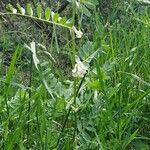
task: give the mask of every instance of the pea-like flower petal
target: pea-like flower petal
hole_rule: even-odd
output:
[[[83,61],[82,63],[80,59],[77,55],[76,58],[76,63],[73,70],[72,69],[72,73],[73,77],[83,77],[87,71],[89,67],[88,65],[83,63]]]
[[[77,38],[81,38],[83,34],[81,30],[77,30],[75,26],[72,27],[72,28],[75,33]]]

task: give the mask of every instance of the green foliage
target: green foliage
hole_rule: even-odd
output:
[[[68,150],[72,149],[85,150],[124,150],[128,149],[139,150],[148,150],[150,143],[150,126],[149,128],[150,120],[149,116],[150,110],[150,68],[150,53],[149,48],[150,44],[149,37],[150,30],[149,25],[149,15],[150,17],[149,5],[138,7],[139,3],[126,1],[113,1],[111,8],[112,12],[107,18],[105,22],[99,8],[99,4],[97,0],[83,0],[77,1],[73,0],[69,0],[69,12],[65,10],[65,16],[70,16],[71,20],[77,25],[78,30],[64,17],[60,17],[62,14],[53,11],[47,4],[43,5],[44,2],[35,4],[35,7],[31,4],[16,4],[16,6],[8,5],[6,11],[0,13],[1,17],[2,25],[0,32],[0,108],[0,149],[8,150],[17,149],[29,149],[42,150],[57,149]],[[51,29],[51,34],[48,39],[49,32],[45,32],[45,26]],[[79,74],[73,77],[73,70]],[[71,29],[71,34],[64,28]],[[15,28],[10,26],[11,21]],[[20,17],[19,23],[18,21],[16,16]],[[30,20],[36,21],[35,25]],[[46,26],[47,23],[53,25],[51,26]],[[6,25],[6,19],[10,24]],[[42,29],[37,27],[42,25]],[[9,53],[9,60],[7,57]]]
[[[1,13],[1,15],[13,15],[25,17],[41,21],[42,22],[44,22],[57,25],[62,27],[69,28],[69,29],[73,26],[71,22],[67,21],[66,18],[60,17],[58,13],[54,13],[48,6],[44,11],[45,17],[43,14],[42,10],[42,6],[39,4],[36,9],[35,11],[32,6],[32,5],[28,3],[26,7],[26,9],[22,7],[18,4],[17,3],[17,7],[19,8],[15,8],[10,4],[7,5],[7,9],[11,12],[9,13]],[[18,13],[17,9],[20,11]]]

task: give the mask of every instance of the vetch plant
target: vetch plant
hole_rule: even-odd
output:
[[[84,64],[80,59],[77,55],[75,59],[76,63],[73,70],[72,69],[72,73],[73,77],[82,77],[80,78],[84,77],[84,76],[86,73],[89,67],[89,65],[88,64]]]
[[[83,34],[84,33],[80,30],[77,30],[75,26],[72,27],[72,28],[74,32],[75,33],[77,38],[81,38]]]
[[[35,20],[37,20],[43,22],[52,24],[66,28],[71,29],[73,25],[72,22],[69,21],[65,18],[67,17],[59,17],[61,16],[57,13],[54,13],[48,6],[44,11],[44,15],[42,15],[43,13],[42,6],[40,5],[38,5],[35,12],[31,4],[29,2],[26,7],[26,9],[24,9],[24,8],[19,5],[21,4],[17,4],[17,8],[15,8],[10,4],[7,5],[7,9],[11,12],[4,12],[6,13],[0,12],[0,16],[13,15],[29,18]],[[18,9],[19,11],[16,10]]]
[[[4,51],[8,49],[15,51],[11,58],[9,68],[5,75],[0,74],[0,149],[13,149],[54,150],[58,149],[67,150],[74,149],[81,150],[113,150],[140,149],[148,150],[149,148],[149,120],[150,76],[150,71],[149,66],[150,62],[149,51],[149,28],[144,26],[149,22],[149,11],[148,9],[140,15],[138,11],[134,12],[136,17],[140,19],[143,23],[136,22],[133,14],[120,3],[116,1],[117,7],[112,8],[112,13],[107,20],[110,26],[105,27],[105,20],[103,23],[103,16],[99,10],[99,6],[95,7],[98,0],[68,0],[72,5],[72,12],[70,5],[67,5],[67,9],[62,12],[69,16],[71,21],[67,21],[66,17],[61,17],[55,10],[51,11],[50,7],[41,8],[44,6],[49,6],[48,2],[53,2],[52,5],[58,2],[51,0],[46,0],[34,5],[33,1],[29,4],[21,3],[21,6],[17,4],[15,8],[9,5],[11,12],[4,11],[0,13],[3,23],[3,18],[7,20],[7,16],[17,27],[14,29],[7,25],[8,29],[1,27],[0,34],[5,39],[0,38],[0,51]],[[30,51],[24,51],[27,59],[25,68],[21,55],[26,47]],[[65,62],[64,66],[60,68],[57,66]],[[38,28],[36,24],[41,25],[45,28]],[[3,66],[0,65],[0,72],[3,72]],[[26,33],[26,37],[17,33]],[[18,68],[18,60],[22,62]],[[0,10],[3,3],[0,0]],[[70,23],[74,21],[77,27]],[[16,42],[19,46],[15,49]],[[52,34],[49,38],[49,30]],[[3,56],[0,56],[0,60],[3,60]],[[67,31],[72,32],[70,36]],[[61,71],[68,71],[66,74]],[[57,58],[57,54],[62,56]],[[21,81],[26,79],[26,83]],[[135,5],[131,4],[130,8]],[[69,71],[69,76],[66,75]],[[84,32],[84,39],[82,37]]]

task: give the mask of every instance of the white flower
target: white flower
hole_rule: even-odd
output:
[[[63,17],[58,17],[58,21],[60,22],[62,18]]]
[[[17,9],[13,8],[12,7],[12,11],[15,15],[17,13]]]
[[[72,27],[72,28],[75,33],[77,38],[81,38],[83,34],[81,30],[77,30],[75,26]]]
[[[83,63],[83,61],[82,63],[80,59],[77,55],[76,57],[76,61],[75,59],[76,63],[74,69],[73,68],[72,73],[73,77],[83,77],[84,75],[87,71],[89,67],[88,65]]]
[[[79,8],[80,3],[76,1],[76,6]]]
[[[51,14],[53,20],[55,13],[52,11]]]
[[[25,9],[21,7],[21,11],[22,15],[25,15]]]

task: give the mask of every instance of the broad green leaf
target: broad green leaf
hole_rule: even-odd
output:
[[[50,19],[51,11],[51,10],[48,6],[45,10],[45,19],[48,20]]]
[[[41,18],[42,14],[42,8],[40,4],[37,6],[37,14],[38,18]]]
[[[33,10],[31,4],[27,4],[27,11],[28,15],[33,16]]]
[[[17,3],[17,6],[21,14],[24,15],[25,13],[25,9],[24,8],[20,6],[21,5]]]

